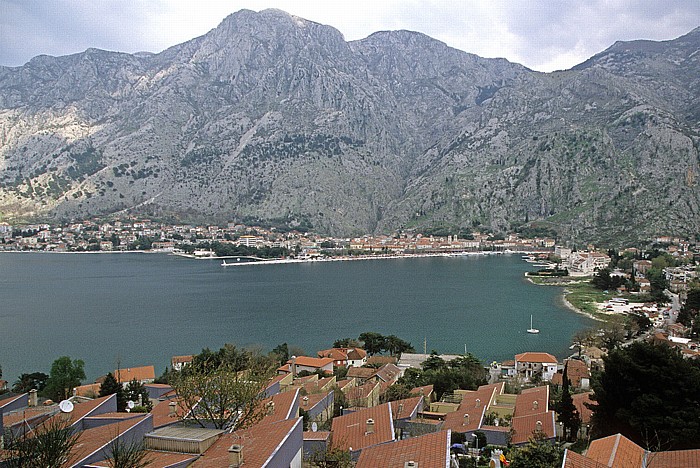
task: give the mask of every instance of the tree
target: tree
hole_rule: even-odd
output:
[[[288,346],[286,342],[279,345],[272,349],[271,353],[280,366],[284,364],[290,359],[290,357]]]
[[[106,453],[108,457],[106,461],[107,465],[111,468],[144,468],[151,464],[151,460],[147,460],[148,453],[143,442],[135,439],[129,441],[125,441],[120,438],[116,438],[108,445]]]
[[[664,292],[669,286],[668,281],[665,276],[662,269],[651,268],[646,272],[646,276],[650,283],[651,295],[655,300],[660,301],[666,301],[667,299]]]
[[[385,347],[385,337],[379,333],[373,332],[365,332],[360,334],[358,338],[364,343],[363,347],[368,354],[372,355],[380,353]]]
[[[609,322],[602,328],[602,334],[600,338],[601,346],[608,350],[611,350],[615,348],[621,343],[622,343],[625,337],[624,327],[620,323],[614,322]]]
[[[433,350],[428,358],[421,364],[421,368],[425,371],[435,371],[444,370],[448,368],[447,363],[438,355],[437,351]]]
[[[558,420],[563,423],[564,435],[564,439],[569,441],[575,438],[581,423],[581,419],[573,402],[570,391],[570,382],[568,378],[568,362],[564,368],[562,378],[562,389],[560,398],[556,406],[556,411],[558,416]]]
[[[23,468],[44,467],[57,468],[63,466],[68,462],[71,450],[77,444],[78,434],[74,432],[69,423],[59,418],[50,418],[49,420],[33,429],[23,425],[20,433],[7,438],[5,442],[5,451],[0,453],[0,465],[10,468]]]
[[[17,381],[13,384],[12,391],[16,393],[26,393],[33,389],[37,390],[40,392],[44,390],[47,381],[49,377],[47,374],[40,372],[36,372],[28,374],[26,373],[21,374]]]
[[[188,366],[173,379],[172,384],[180,398],[178,403],[184,415],[203,427],[210,424],[219,429],[243,429],[262,419],[266,411],[261,402],[266,396],[261,390],[272,375],[276,366],[269,359],[261,357],[256,359],[251,359],[246,369],[236,369],[232,363],[224,362],[215,368],[194,366]]]
[[[385,402],[400,400],[408,398],[411,396],[410,392],[411,388],[404,384],[397,383],[388,387],[385,393],[381,395],[380,399],[382,403],[387,403]]]
[[[310,465],[319,468],[350,468],[354,466],[350,452],[339,448],[327,448],[329,449],[314,451],[307,459]]]
[[[563,460],[563,449],[559,446],[553,444],[546,440],[543,434],[537,434],[529,440],[528,444],[520,448],[516,449],[512,452],[512,459],[510,463],[510,468],[548,468],[561,467]]]
[[[84,362],[78,359],[74,360],[67,356],[62,356],[53,362],[48,380],[44,389],[44,393],[47,397],[57,401],[65,399],[72,395],[72,389],[81,384],[81,380],[86,378],[84,370]]]
[[[118,412],[125,412],[127,399],[124,393],[123,386],[119,383],[111,372],[107,374],[107,375],[102,383],[101,383],[98,395],[102,397],[116,393],[117,409]]]
[[[144,384],[134,378],[128,383],[124,393],[125,399],[128,401],[132,401],[144,408],[147,412],[151,410],[152,406],[149,397],[149,393]]]
[[[410,353],[415,351],[410,342],[408,342],[394,335],[390,335],[385,337],[384,344],[384,349],[389,352],[390,356],[399,356],[403,353],[406,352]]]
[[[700,391],[700,365],[697,361],[684,359],[678,349],[641,342],[637,342],[627,347],[613,350],[604,359],[604,371],[595,375],[592,384],[595,402],[592,430],[595,436],[605,436],[619,432],[639,444],[648,448],[681,449],[700,448]]]
[[[700,312],[700,288],[693,288],[688,291],[687,298],[678,315],[677,321],[687,326],[691,327],[697,319],[698,315]]]
[[[356,339],[348,338],[344,338],[334,341],[334,342],[332,346],[334,348],[351,348],[360,347],[361,345],[360,341]]]
[[[578,354],[581,358],[582,350],[583,348],[592,345],[590,344],[594,341],[595,331],[591,329],[583,329],[585,330],[580,330],[575,333],[572,338],[572,343],[578,350]]]

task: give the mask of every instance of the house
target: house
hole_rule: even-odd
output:
[[[451,432],[447,430],[408,439],[370,447],[361,452],[355,468],[373,468],[377,467],[388,468],[402,468],[413,466],[421,468],[444,468],[450,466],[450,452]]]
[[[535,376],[539,375],[543,381],[550,381],[557,371],[557,358],[548,353],[538,352],[525,352],[515,356],[516,370],[516,374],[522,377],[526,380],[530,380]]]
[[[584,361],[577,359],[569,359],[564,361],[567,369],[567,376],[570,383],[574,388],[579,388],[588,389],[590,385],[590,373],[588,367]],[[563,385],[563,372],[558,372],[552,376],[551,383],[554,385]]]
[[[332,374],[334,360],[331,358],[316,358],[305,356],[296,357],[296,356],[286,362],[286,364],[277,369],[279,374],[285,374],[290,373],[296,377],[299,373],[304,371],[313,373],[321,371],[327,374]]]
[[[568,449],[565,450],[562,468],[657,468],[696,467],[700,466],[700,450],[684,450],[653,452],[647,451],[619,433],[614,435],[592,441],[585,455],[581,455]]]
[[[259,423],[247,429],[223,434],[191,466],[195,468],[248,467],[271,468],[281,467],[302,468],[303,426],[301,418],[292,418],[269,423]]]
[[[354,407],[367,408],[375,406],[379,404],[381,387],[379,382],[373,381],[368,381],[362,385],[351,388],[348,391],[344,393],[349,406]]]
[[[361,367],[367,363],[367,354],[365,350],[361,348],[330,348],[332,349],[322,350],[317,352],[317,356],[320,358],[332,358],[334,361],[334,367]]]
[[[299,409],[305,411],[308,416],[310,422],[323,422],[330,419],[334,411],[334,390],[330,390],[326,392],[304,395],[298,394],[298,403]]]
[[[374,446],[395,441],[395,435],[390,402],[379,406],[364,408],[355,412],[333,418],[332,427],[333,440],[332,447],[350,451],[353,460],[357,460],[362,450]]]
[[[352,379],[356,379],[361,382],[371,379],[376,373],[377,369],[372,368],[360,367],[352,367],[348,369],[346,377]]]
[[[186,366],[193,362],[194,356],[192,355],[183,355],[181,356],[173,356],[171,359],[171,365],[172,369],[176,371],[180,371]]]

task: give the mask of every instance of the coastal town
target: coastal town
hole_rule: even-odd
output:
[[[600,394],[606,387],[600,373],[613,373],[621,353],[660,353],[676,365],[698,370],[699,349],[697,317],[700,306],[696,243],[664,236],[652,240],[648,249],[599,250],[590,245],[583,249],[565,247],[546,237],[522,238],[514,234],[501,236],[472,233],[467,240],[456,235],[407,234],[337,238],[229,224],[225,227],[158,224],[145,220],[130,222],[80,222],[58,227],[48,225],[14,226],[0,223],[0,248],[7,251],[110,252],[137,250],[186,255],[195,258],[220,257],[220,245],[246,248],[224,256],[254,257],[265,249],[275,249],[275,257],[311,261],[342,256],[375,258],[409,255],[458,255],[481,252],[520,254],[534,269],[526,275],[535,285],[565,287],[569,306],[596,319],[601,326],[575,334],[569,358],[561,360],[544,350],[533,349],[501,362],[482,363],[472,355],[417,354],[411,345],[396,337],[367,332],[356,339],[343,339],[311,355],[290,356],[286,344],[265,356],[265,364],[276,363],[271,373],[254,374],[253,357],[229,344],[218,353],[203,349],[202,354],[173,356],[166,374],[157,377],[153,364],[139,363],[110,371],[92,383],[83,384],[83,377],[64,382],[55,395],[46,390],[54,375],[23,374],[14,384],[0,379],[0,420],[5,436],[0,466],[11,466],[21,452],[14,443],[26,441],[28,428],[37,438],[62,428],[71,434],[75,443],[66,449],[61,466],[113,467],[116,454],[125,447],[135,448],[151,467],[339,466],[392,467],[530,466],[523,462],[532,451],[548,452],[564,468],[599,466],[642,467],[700,466],[700,451],[669,440],[647,443],[622,430],[605,436],[608,424],[598,406],[609,404]],[[212,396],[185,384],[198,378],[221,383],[229,377],[238,385],[255,385],[235,406],[212,408]],[[226,391],[222,386],[214,392],[219,397]],[[230,367],[243,359],[248,365]]]

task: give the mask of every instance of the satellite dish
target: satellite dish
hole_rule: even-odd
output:
[[[66,413],[70,413],[74,410],[74,405],[71,401],[67,400],[64,400],[59,403],[59,408],[61,412]]]
[[[318,428],[317,423],[315,422],[313,422],[311,428],[312,432],[317,432]]]
[[[134,401],[129,400],[127,403],[127,407],[130,409],[132,409],[136,406],[135,405]]]

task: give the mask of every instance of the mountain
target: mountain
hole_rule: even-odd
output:
[[[0,218],[52,220],[130,214],[185,221],[255,221],[334,234],[353,234],[429,227],[450,232],[480,228],[500,231],[529,226],[575,240],[619,243],[658,234],[695,235],[700,229],[700,199],[697,185],[700,118],[700,28],[676,40],[619,42],[573,69],[544,75],[503,59],[486,59],[451,48],[423,34],[406,31],[380,31],[362,40],[347,42],[338,30],[275,10],[238,11],[209,33],[156,54],[124,54],[93,49],[65,57],[37,56],[22,67],[0,67]]]

